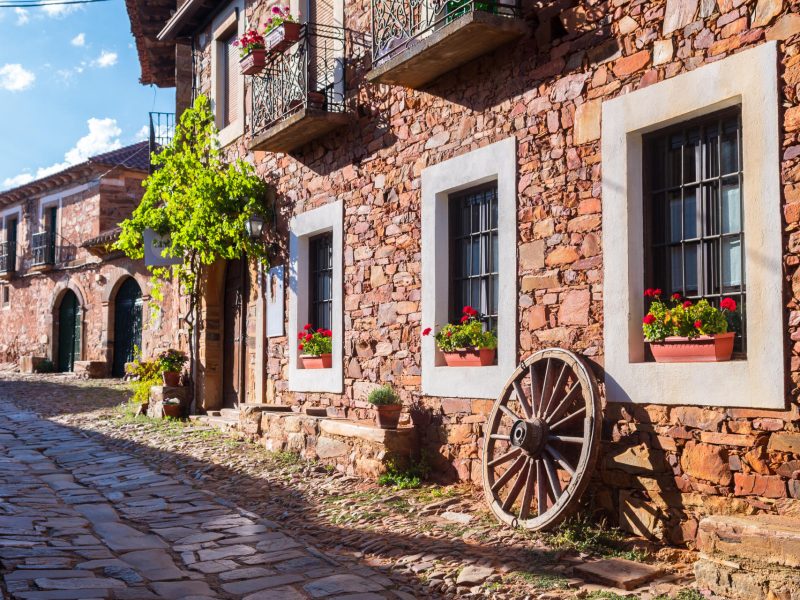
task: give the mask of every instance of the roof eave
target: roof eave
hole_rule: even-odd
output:
[[[202,24],[210,13],[216,9],[219,3],[212,0],[187,0],[174,14],[167,22],[157,36],[158,40],[163,42],[172,41],[191,36]]]

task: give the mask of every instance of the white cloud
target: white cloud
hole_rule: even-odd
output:
[[[24,90],[32,86],[35,80],[35,76],[33,72],[27,70],[19,64],[5,64],[0,69],[0,89],[15,92]]]
[[[147,125],[143,125],[139,131],[138,130],[134,137],[134,142],[140,142],[149,139],[150,129]]]
[[[81,5],[75,4],[68,5],[66,4],[46,4],[41,7],[42,12],[47,16],[53,18],[61,18],[71,13],[81,9]]]
[[[116,52],[114,52],[103,50],[98,58],[93,61],[93,66],[101,68],[105,68],[110,67],[116,64],[118,59],[118,56]]]
[[[11,188],[23,185],[30,182],[34,179],[33,175],[29,173],[23,173],[13,177],[7,178],[3,181],[3,188]]]
[[[16,25],[20,26],[24,25],[28,23],[30,18],[27,10],[23,8],[15,8],[15,13],[17,17]]]
[[[74,46],[78,47],[82,47],[85,46],[85,35],[84,33],[80,33],[73,38],[72,39],[70,43]]]
[[[121,148],[122,144],[119,138],[122,132],[115,119],[109,118],[100,119],[91,117],[87,122],[88,128],[88,133],[79,139],[73,147],[65,153],[63,162],[56,163],[47,167],[39,168],[34,176],[28,173],[22,173],[16,176],[5,179],[2,184],[5,188],[24,184],[35,179],[39,179],[86,161],[90,157],[106,152]]]

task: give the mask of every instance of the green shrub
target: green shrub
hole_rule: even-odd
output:
[[[168,349],[160,354],[158,358],[158,364],[161,373],[168,372],[180,372],[187,361],[188,360],[186,354],[180,351],[172,349]]]
[[[384,385],[371,391],[368,396],[368,402],[376,406],[384,406],[402,404],[395,390],[389,385]]]
[[[131,401],[138,404],[149,402],[150,388],[161,383],[161,367],[159,361],[143,361],[138,359],[127,366],[127,372],[131,379],[130,385],[133,392]]]

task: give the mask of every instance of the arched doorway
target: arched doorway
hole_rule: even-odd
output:
[[[223,324],[222,390],[223,408],[234,408],[245,399],[245,367],[244,362],[246,327],[247,270],[247,259],[236,259],[228,262],[225,276]]]
[[[58,352],[56,368],[60,372],[73,372],[75,361],[80,360],[82,320],[80,303],[76,294],[71,290],[67,290],[62,297],[58,312],[59,317],[58,324]]]
[[[123,377],[125,373],[125,364],[136,359],[135,352],[137,348],[141,348],[142,324],[142,290],[134,278],[127,278],[120,287],[116,295],[114,310],[114,347],[112,373],[113,377]]]

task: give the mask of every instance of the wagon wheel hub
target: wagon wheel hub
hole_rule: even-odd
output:
[[[546,422],[539,418],[535,417],[530,420],[519,419],[513,424],[510,434],[510,442],[512,446],[520,448],[534,458],[540,456],[544,448],[547,439],[548,427]]]

